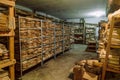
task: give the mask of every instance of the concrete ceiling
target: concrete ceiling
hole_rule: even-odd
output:
[[[94,17],[91,15],[89,15],[89,13],[97,11],[103,11],[105,14],[106,10],[106,0],[16,0],[16,3],[19,5],[21,5],[32,9],[46,13],[56,17],[64,19],[71,18],[78,18],[85,17],[83,18],[90,17]],[[102,16],[106,16],[104,15],[106,14],[102,15]]]

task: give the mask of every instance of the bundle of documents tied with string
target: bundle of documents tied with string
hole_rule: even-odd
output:
[[[2,13],[0,13],[0,32],[8,32],[9,31],[8,22],[8,16]]]

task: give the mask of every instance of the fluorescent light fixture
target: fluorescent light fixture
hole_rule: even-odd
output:
[[[89,16],[100,17],[105,15],[105,12],[103,11],[96,11],[88,13]]]

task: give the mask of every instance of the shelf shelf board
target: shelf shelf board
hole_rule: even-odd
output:
[[[108,68],[107,67],[107,71],[114,72],[115,73],[119,73],[120,75],[120,71],[114,69]]]
[[[54,54],[57,55],[61,53],[62,52],[64,51],[59,51]]]
[[[114,45],[111,45],[111,48],[120,48],[120,44],[119,46]]]
[[[87,42],[92,43],[96,44],[96,41],[89,41]]]
[[[11,60],[7,59],[8,60],[4,60],[0,61],[0,68],[4,68],[15,64],[16,62],[16,60],[15,59]]]
[[[0,4],[1,4],[14,7],[15,6],[15,2],[14,1],[4,0],[0,0]]]
[[[41,55],[42,55],[42,53],[38,53],[38,54],[31,57],[27,58],[23,60],[22,61],[22,62],[35,58]]]
[[[28,67],[28,68],[22,70],[23,72],[37,65],[43,61],[39,61],[39,62],[33,65]]]
[[[96,33],[90,32],[85,33],[88,34],[94,34]]]
[[[71,34],[64,34],[64,36],[69,36]]]
[[[74,39],[77,41],[82,41],[84,39]]]
[[[115,23],[120,22],[120,15],[118,13],[117,15],[113,17],[116,19],[115,22]]]
[[[64,35],[56,35],[56,37],[62,36]]]
[[[62,41],[64,40],[60,40],[56,42],[55,43],[63,42]]]
[[[30,49],[41,48],[42,45],[39,46],[27,48],[21,48],[21,50],[26,50]]]
[[[55,43],[53,42],[46,44],[45,43],[41,45],[45,46],[50,45]]]
[[[55,50],[56,49],[57,49],[61,47],[62,46],[56,46]]]
[[[44,57],[43,61],[45,61],[50,58],[54,56],[54,54],[52,54],[46,57]]]
[[[7,32],[9,33],[0,33],[0,36],[3,37],[8,37],[16,35],[15,34],[11,32]]]
[[[62,31],[62,29],[55,29],[55,31]]]
[[[115,28],[120,28],[120,26],[115,26]]]
[[[70,29],[65,29],[65,31],[70,31]]]
[[[85,28],[88,29],[96,29],[94,28]]]
[[[44,53],[49,52],[53,50],[54,49],[50,49],[50,50],[43,51],[42,54],[46,54]]]
[[[38,39],[42,37],[30,37],[32,38],[28,37],[30,38],[22,38],[19,40],[27,40]]]
[[[20,28],[20,30],[41,30],[41,28]]]
[[[83,35],[83,33],[74,33],[74,35]]]
[[[43,31],[46,30],[54,31],[54,28],[42,28]]]

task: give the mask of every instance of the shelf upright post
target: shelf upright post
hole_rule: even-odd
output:
[[[65,50],[64,45],[64,21],[62,25],[63,37],[63,55]]]
[[[15,21],[14,16],[14,8],[15,7],[11,6],[9,8],[9,18],[10,22],[9,26],[10,24],[12,34],[16,34],[14,32],[15,23],[14,19]],[[9,46],[10,58],[11,62],[14,58],[14,35],[13,35],[9,37]],[[9,65],[10,76],[11,80],[15,80],[15,74],[14,71],[15,73],[14,67],[16,66],[12,65],[10,67]],[[13,23],[13,24],[12,25],[12,23]]]
[[[74,50],[75,48],[75,28],[72,28],[72,34],[73,40],[74,40],[72,44]],[[75,25],[75,24],[76,23],[72,24]],[[72,27],[73,27],[73,26],[72,25]]]
[[[63,32],[63,23],[61,23],[62,25],[62,39],[63,37],[62,44],[62,54],[64,52],[63,45],[63,39],[64,41]]]
[[[72,49],[71,39],[72,37],[72,33],[71,29],[72,25],[70,25],[70,49]]]
[[[70,35],[71,36],[70,39],[71,39],[70,41],[71,49],[72,49],[72,45],[73,45],[73,43],[71,43],[71,40],[73,40],[72,25],[70,26]],[[71,38],[72,38],[72,39]]]
[[[41,20],[40,20],[41,24],[41,42],[42,40],[41,45],[41,53],[42,59],[41,64],[43,67],[43,61],[44,63],[43,58],[43,42],[42,44],[43,40],[43,27],[42,29],[43,25],[43,21]]]
[[[96,33],[96,28],[94,28],[94,37],[96,44],[96,53],[97,51],[97,44]]]
[[[110,30],[109,34],[108,43],[106,49],[106,55],[103,66],[102,76],[102,80],[105,80],[105,77],[107,69],[108,58],[110,53],[111,40],[114,26],[114,18],[113,16],[111,20],[110,23],[111,21],[110,26]]]
[[[56,24],[55,23],[54,28],[54,59],[56,59],[56,26],[55,28]]]
[[[71,48],[71,44],[70,40],[71,36],[71,27],[69,23],[69,51]]]
[[[21,19],[20,15],[18,18],[18,22],[19,32],[19,38],[20,50],[20,55],[19,53],[20,57],[19,55],[20,59],[22,59],[21,52],[22,48],[21,50],[21,42],[20,38],[21,40],[20,29],[20,17]],[[18,79],[22,80],[22,74],[23,76],[22,71],[23,71],[22,66],[22,60],[18,60],[20,61],[20,78]]]
[[[86,34],[84,33],[86,32],[85,29],[86,31],[85,23],[84,21],[83,26],[83,44],[85,44],[86,43],[85,38]]]
[[[86,22],[84,25],[84,43],[87,44],[86,38],[87,40],[86,33]]]
[[[70,24],[67,25],[68,29],[67,30],[69,38],[68,41],[69,41],[68,44],[68,50],[70,54],[70,46],[71,48],[70,43]]]

